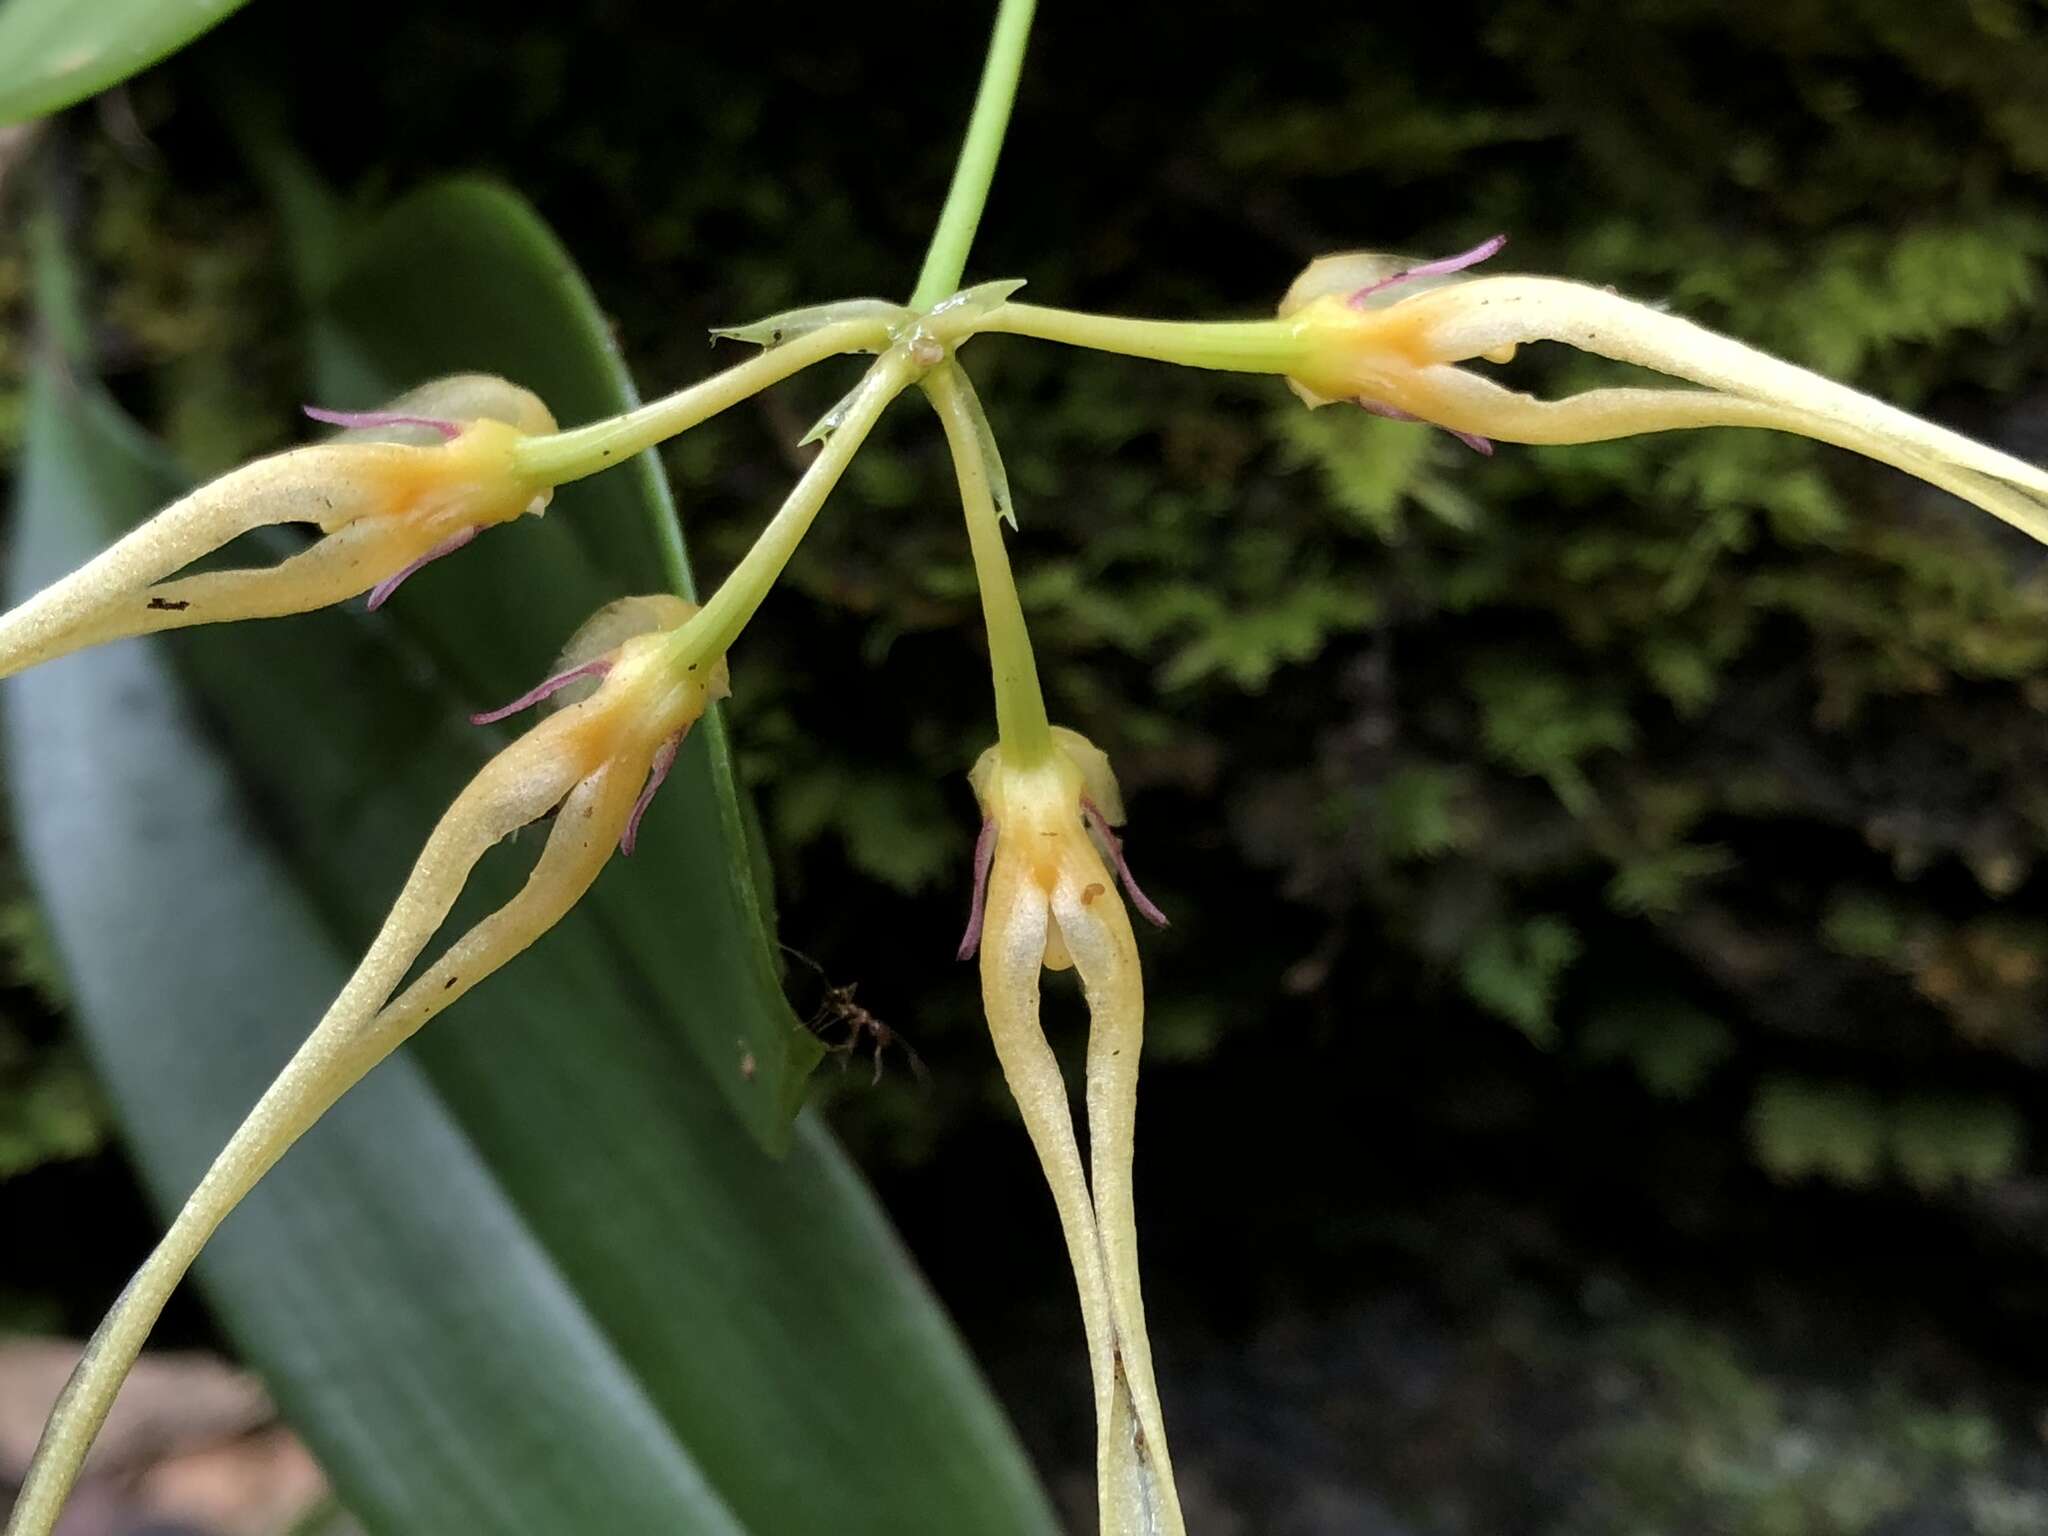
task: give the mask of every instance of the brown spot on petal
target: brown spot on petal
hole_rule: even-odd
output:
[[[174,612],[183,611],[190,607],[189,601],[158,598],[150,598],[147,603],[147,608],[152,611],[170,611]]]
[[[1083,907],[1087,906],[1104,893],[1105,887],[1099,883],[1090,883],[1081,891],[1080,898]]]

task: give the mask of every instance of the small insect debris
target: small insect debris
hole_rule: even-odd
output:
[[[900,1048],[919,1084],[928,1084],[931,1075],[918,1052],[899,1034],[856,1000],[857,981],[835,985],[821,964],[803,952],[783,942],[780,949],[816,974],[823,990],[817,1009],[803,1027],[825,1042],[827,1053],[838,1057],[842,1072],[865,1040],[872,1042],[873,1084],[878,1086],[884,1071],[884,1053],[892,1047]],[[826,1038],[829,1030],[844,1030],[843,1036],[835,1042]]]

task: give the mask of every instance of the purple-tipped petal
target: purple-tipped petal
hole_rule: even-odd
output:
[[[654,754],[647,780],[631,811],[619,845],[622,854],[628,856],[634,852],[640,823],[653,798],[670,772],[688,730],[687,726],[662,742]]]
[[[1369,413],[1397,421],[1440,425],[1435,423],[1428,423],[1421,417],[1397,407],[1363,397],[1355,397],[1355,404]],[[1474,451],[1489,457],[1495,452],[1492,442],[1485,437],[1451,428],[1439,427]]]
[[[1371,414],[1388,419],[1405,422],[1422,422],[1421,418],[1406,410],[1361,396],[1355,398],[1355,405]]]
[[[1462,253],[1417,265],[1400,271],[1357,290],[1348,296],[1347,303],[1353,307],[1360,307],[1366,298],[1389,287],[1418,278],[1451,274],[1487,260],[1503,248],[1507,241],[1506,234],[1499,234]]]
[[[392,596],[407,579],[425,566],[464,547],[476,537],[478,529],[472,525],[445,540],[393,575],[378,583],[370,592],[367,605],[369,611],[376,611]]]
[[[993,818],[986,818],[977,839],[974,861],[974,882],[970,915],[956,958],[961,961],[972,958],[978,950],[984,919],[987,882],[997,842],[997,827]]]
[[[1143,916],[1156,926],[1162,928],[1170,926],[1168,918],[1141,890],[1127,864],[1120,839],[1093,801],[1085,797],[1080,801],[1083,812],[1102,842],[1117,872],[1119,880],[1132,903]]]
[[[336,411],[310,405],[302,405],[303,414],[316,421],[349,429],[377,429],[408,426],[426,428],[437,433],[445,440],[452,440],[461,434],[463,427],[456,421],[389,412],[352,412]]]
[[[496,709],[470,715],[472,725],[493,724],[537,704],[568,685],[583,678],[606,675],[611,665],[609,657],[600,658],[554,675],[511,702]]]

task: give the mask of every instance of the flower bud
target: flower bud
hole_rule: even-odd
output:
[[[83,567],[0,616],[0,676],[111,639],[200,624],[305,612],[369,591],[374,608],[421,566],[468,543],[480,529],[544,509],[553,492],[518,469],[514,449],[528,436],[553,432],[554,421],[538,397],[501,379],[462,374],[430,383],[373,413],[308,412],[347,429],[331,441],[259,459],[201,487],[148,520]],[[323,537],[273,567],[175,574],[256,528],[294,522],[314,525]]]

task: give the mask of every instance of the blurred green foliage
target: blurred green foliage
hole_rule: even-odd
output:
[[[48,1015],[60,1014],[66,1003],[65,989],[38,910],[18,889],[0,902],[0,980],[9,1003],[0,1015],[0,1181],[51,1161],[80,1158],[99,1150],[107,1140],[108,1119],[104,1103],[88,1068],[71,1042],[51,1032]]]
[[[1911,1521],[1942,1511],[1938,1528],[1962,1536],[2016,1536],[2048,1525],[2048,1496],[2007,1481],[2000,1471],[2004,1438],[1995,1418],[1977,1406],[1929,1402],[1884,1379],[1867,1391],[1850,1391],[1761,1370],[1720,1336],[1677,1318],[1654,1316],[1594,1341],[1606,1417],[1587,1436],[1581,1468],[1587,1486],[1563,1527],[1578,1536],[1672,1536],[1709,1530],[1721,1536],[1862,1536],[1869,1532],[1922,1528]]]

